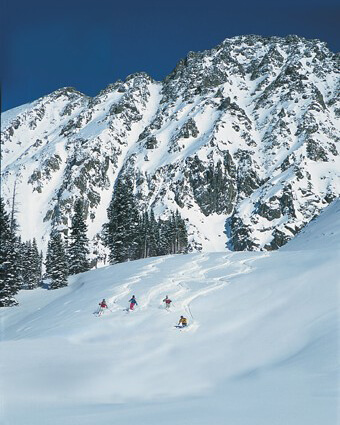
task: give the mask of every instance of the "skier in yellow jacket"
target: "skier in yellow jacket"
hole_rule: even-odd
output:
[[[179,321],[178,326],[185,327],[187,326],[187,319],[183,316],[181,316]]]

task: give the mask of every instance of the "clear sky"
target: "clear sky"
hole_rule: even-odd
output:
[[[2,109],[6,110],[36,99],[61,87],[71,86],[91,96],[95,95],[107,85],[134,72],[145,71],[158,80],[163,79],[188,52],[211,48],[226,38],[238,35],[251,34],[284,36],[290,34],[295,34],[309,38],[318,38],[326,42],[332,51],[339,51],[340,43],[339,25],[340,19],[340,2],[336,0],[232,0],[173,0],[169,1],[137,0],[1,0],[1,53]]]

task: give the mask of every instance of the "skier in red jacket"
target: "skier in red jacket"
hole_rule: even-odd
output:
[[[104,298],[99,304],[101,308],[108,308],[107,305],[106,301]]]
[[[105,308],[106,310],[108,307],[105,299],[103,299],[99,304],[100,308],[99,306],[98,316],[99,315],[103,314]]]
[[[167,294],[164,300],[163,298],[163,302],[165,302],[165,308],[168,309],[170,308],[170,305],[172,301],[171,298],[170,300]]]

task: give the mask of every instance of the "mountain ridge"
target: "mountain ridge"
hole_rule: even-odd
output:
[[[89,232],[95,250],[103,252],[99,235],[117,178],[133,176],[135,191],[141,210],[154,208],[156,215],[164,216],[177,208],[188,223],[191,250],[223,250],[225,246],[233,250],[277,249],[290,239],[340,193],[338,152],[336,144],[339,140],[338,55],[329,51],[325,43],[295,36],[279,37],[239,36],[224,41],[214,48],[200,52],[190,52],[161,83],[143,72],[133,74],[108,86],[92,99],[72,88],[60,89],[32,103],[20,113],[8,119],[11,111],[5,112],[2,126],[3,194],[9,200],[17,179],[18,201],[35,221],[34,228],[44,246],[51,226],[67,230],[75,197],[85,197]],[[28,231],[23,214],[19,210],[18,219],[24,238],[32,238],[32,231]],[[30,202],[26,191],[27,184],[31,191]],[[29,205],[37,202],[36,208]]]

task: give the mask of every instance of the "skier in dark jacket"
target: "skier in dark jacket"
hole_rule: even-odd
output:
[[[138,304],[136,300],[134,294],[130,300],[129,299],[130,305],[130,310],[134,310],[135,305],[139,305]]]

